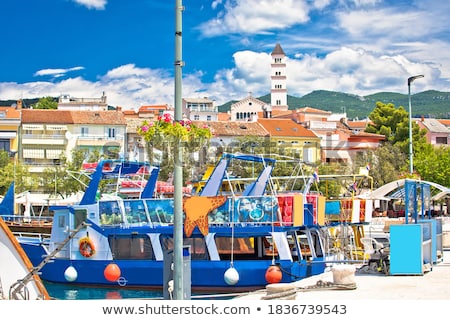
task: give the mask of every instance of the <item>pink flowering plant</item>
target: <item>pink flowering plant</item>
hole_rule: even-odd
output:
[[[152,121],[144,120],[142,124],[137,129],[137,133],[144,138],[147,143],[150,159],[153,159],[152,149],[154,148],[170,152],[170,146],[178,142],[182,142],[182,146],[186,148],[188,152],[194,152],[199,150],[203,146],[207,144],[212,136],[210,128],[206,126],[202,127],[197,126],[189,120],[185,120],[175,121],[172,115],[168,114],[164,114],[163,116],[159,116],[156,121]]]

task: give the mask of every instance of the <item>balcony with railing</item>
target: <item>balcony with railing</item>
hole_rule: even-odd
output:
[[[50,134],[42,134],[36,133],[28,134],[26,133],[22,135],[22,139],[21,143],[25,145],[27,144],[38,145],[65,145],[66,141],[66,138],[64,134],[59,134],[54,133]]]
[[[211,104],[203,103],[205,104],[188,104],[188,108],[190,111],[191,112],[217,112],[217,107],[216,107]]]
[[[92,134],[93,135],[81,135],[77,137],[77,145],[80,146],[102,146],[109,143],[116,143],[121,144],[125,141],[124,140],[123,136],[119,135],[113,136],[102,135],[100,134],[96,135]]]

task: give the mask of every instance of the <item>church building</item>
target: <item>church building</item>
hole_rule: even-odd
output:
[[[272,58],[271,67],[271,102],[268,104],[254,97],[250,94],[245,98],[231,105],[230,116],[230,121],[256,121],[259,117],[268,118],[272,118],[272,112],[286,111],[288,110],[287,97],[286,72],[286,65],[285,60],[286,56],[280,44],[277,43],[271,54]]]

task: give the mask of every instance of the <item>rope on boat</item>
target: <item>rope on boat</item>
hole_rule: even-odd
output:
[[[356,283],[341,284],[337,284],[333,282],[318,280],[316,284],[314,285],[303,287],[297,288],[297,290],[301,292],[317,290],[353,290],[357,288],[357,287]]]
[[[304,287],[296,287],[292,284],[284,284],[280,283],[266,286],[266,290],[260,291],[261,292],[266,292],[265,296],[261,296],[261,300],[296,300],[297,293],[302,292],[314,291],[325,290],[355,290],[357,287],[356,283],[341,284],[337,284],[333,282],[318,280],[315,285],[312,285]]]
[[[296,288],[292,288],[284,291],[276,292],[272,292],[268,290],[265,296],[261,297],[261,300],[295,300],[296,296],[297,296],[297,292]]]

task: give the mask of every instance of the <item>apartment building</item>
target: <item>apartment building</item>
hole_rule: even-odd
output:
[[[58,165],[60,160],[63,156],[71,161],[71,151],[77,148],[88,151],[98,150],[102,154],[116,153],[123,155],[126,135],[126,122],[122,112],[118,111],[83,111],[61,110],[42,110],[22,109],[22,120],[20,128],[19,143],[20,148],[18,154],[20,160],[29,167],[30,172],[38,173],[43,172],[46,168]]]
[[[196,121],[218,121],[218,111],[215,105],[213,100],[207,98],[206,96],[202,98],[186,98],[182,99],[182,112],[185,117],[191,120]]]

